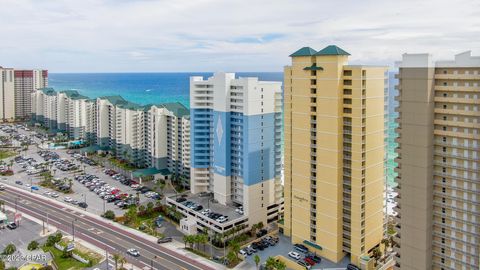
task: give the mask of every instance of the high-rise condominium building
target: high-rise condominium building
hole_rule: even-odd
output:
[[[15,102],[14,81],[14,70],[11,68],[4,68],[0,66],[0,120],[3,121],[13,120],[15,117],[15,105],[14,100]]]
[[[82,139],[92,144],[96,144],[104,149],[109,150],[119,158],[124,159],[139,167],[151,167],[159,169],[167,169],[172,173],[188,177],[190,173],[190,151],[189,144],[190,132],[189,118],[190,114],[189,110],[179,103],[170,103],[141,106],[127,101],[120,96],[109,96],[92,99],[81,95],[76,91],[69,90],[57,92],[51,88],[42,88],[32,93],[32,119],[48,128],[66,133],[71,139]]]
[[[281,203],[281,127],[282,99],[281,82],[260,81],[256,78],[235,78],[235,73],[217,73],[205,80],[201,77],[190,77],[191,134],[191,193],[212,192],[215,200],[224,205],[244,206],[244,217],[248,217],[248,225],[260,222],[266,223],[278,219],[278,210]]]
[[[15,117],[20,119],[24,119],[31,116],[32,111],[32,101],[31,97],[32,93],[38,89],[48,87],[48,70],[14,70],[14,77],[15,85],[14,83],[15,93]]]
[[[472,57],[469,51],[455,56],[455,60],[434,62],[429,54],[404,54],[403,59],[399,64],[398,128],[398,169],[397,226],[397,262],[395,269],[409,270],[438,269],[479,269],[480,215],[479,147],[480,111],[480,57]]]
[[[312,251],[334,262],[338,262],[348,254],[353,263],[361,265],[358,257],[368,254],[380,243],[384,233],[384,217],[385,137],[384,133],[385,119],[385,86],[387,68],[357,65],[348,65],[349,54],[337,46],[331,45],[317,52],[313,48],[305,47],[291,54],[292,65],[285,67],[284,74],[285,86],[284,95],[285,163],[285,187],[284,234],[291,236],[292,243],[303,243]]]

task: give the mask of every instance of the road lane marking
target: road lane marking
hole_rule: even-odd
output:
[[[91,217],[87,217],[82,223],[86,224],[86,222],[95,224],[97,226],[107,228],[110,232],[108,233],[114,236],[121,235],[128,239],[122,239],[118,238],[119,240],[124,241],[129,239],[134,242],[140,243],[153,250],[156,252],[160,252],[163,256],[158,256],[157,259],[162,260],[168,263],[176,266],[180,269],[187,269],[182,267],[173,261],[167,259],[166,257],[172,258],[186,264],[194,267],[197,269],[202,269],[206,267],[211,270],[211,267],[200,262],[196,262],[202,266],[198,266],[190,262],[176,257],[178,255],[188,258],[190,258],[186,256],[171,250],[167,249],[164,251],[157,249],[153,246],[153,242],[140,236],[134,234],[123,228],[115,227],[110,227],[106,225],[110,225],[109,224]],[[63,210],[67,208],[55,205],[51,205],[44,201],[41,200],[37,202],[42,205],[42,210],[49,213],[49,208],[60,209],[69,214],[71,214],[70,212]],[[17,196],[28,196],[14,189],[10,189],[13,193],[17,192]],[[87,236],[89,238],[106,246],[110,247],[110,246],[91,237]],[[68,226],[56,221],[54,222],[60,225],[56,227],[64,227]],[[149,250],[142,248],[149,253],[156,254]],[[60,217],[56,216],[63,221],[68,222],[63,219],[65,217]],[[127,234],[132,234],[140,239],[135,238]],[[123,235],[122,231],[128,233]],[[172,255],[168,252],[176,253]],[[33,201],[32,199],[36,197],[28,198]],[[14,197],[14,194],[8,194]],[[82,213],[81,217],[85,217]],[[53,213],[51,215],[55,216]],[[56,201],[60,203],[62,202]],[[23,208],[28,209],[24,207]]]

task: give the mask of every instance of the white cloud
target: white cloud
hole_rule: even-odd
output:
[[[390,65],[405,52],[432,52],[438,58],[450,58],[456,53],[470,49],[480,55],[480,2],[476,0],[459,0],[454,2],[443,0],[362,1],[278,0],[167,0],[93,0],[71,1],[0,0],[0,65],[19,67],[44,67],[54,72],[147,71],[279,71],[289,62],[288,55],[300,47],[310,46],[318,50],[329,44],[337,44],[352,54],[351,63],[384,64]]]

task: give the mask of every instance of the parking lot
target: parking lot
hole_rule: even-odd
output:
[[[6,227],[4,228],[0,228],[0,252],[9,244],[13,244],[17,247],[25,247],[33,240],[40,238],[40,234],[42,230],[42,226],[30,220],[24,218],[18,223],[18,227],[16,229],[12,230]],[[13,222],[13,218],[14,214],[7,211],[7,214],[9,222]]]
[[[29,146],[27,150],[21,152],[21,157],[16,157],[13,165],[14,175],[9,177],[1,177],[2,181],[30,191],[39,194],[73,205],[90,212],[101,215],[108,210],[114,211],[117,216],[123,214],[125,208],[134,203],[146,204],[160,199],[160,195],[143,186],[112,171],[107,171],[98,166],[91,160],[81,155],[63,149],[51,150],[40,149],[37,145],[43,140],[26,129],[17,128],[7,133],[0,127],[0,136],[21,135],[22,138],[27,137],[37,144]],[[40,182],[44,181],[46,172],[50,173],[52,185],[48,188],[40,187]],[[65,195],[65,192],[71,188],[72,192]]]
[[[303,252],[295,248],[290,239],[282,235],[278,235],[278,241],[274,245],[270,245],[262,250],[258,249],[254,249],[257,251],[246,256],[246,261],[250,266],[255,267],[254,257],[257,253],[261,259],[261,262],[265,262],[268,257],[274,257],[278,255],[282,255],[284,257],[293,261],[301,261],[307,264],[310,264],[305,261],[306,256],[312,257],[316,255]],[[321,262],[316,262],[310,269],[326,269],[330,268],[337,269],[345,269],[350,262],[349,258],[345,257],[341,262],[337,263],[332,262],[324,258],[318,256],[321,260]],[[295,259],[289,256],[288,253],[293,251],[299,254],[299,258]],[[314,258],[317,260],[319,258]]]

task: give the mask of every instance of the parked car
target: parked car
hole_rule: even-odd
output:
[[[305,257],[304,260],[306,263],[312,266],[316,264],[317,263],[310,258],[309,257]]]
[[[5,186],[2,184],[0,184],[0,191],[1,191],[5,190]]]
[[[186,198],[182,197],[180,197],[176,199],[176,202],[180,203],[186,201]]]
[[[360,270],[360,268],[353,264],[348,264],[347,266],[347,270]]]
[[[8,229],[13,230],[14,230],[18,227],[16,223],[12,222],[8,224],[7,227]]]
[[[304,269],[311,269],[311,265],[310,265],[307,263],[303,261],[299,260],[298,259],[297,264],[298,264],[304,267],[306,268]]]
[[[308,248],[302,244],[295,244],[294,247],[294,249],[303,253],[304,253],[308,252]]]
[[[245,249],[240,249],[239,254],[241,254],[241,255],[246,257],[247,256],[249,255]]]
[[[79,204],[78,202],[78,206],[82,208],[88,208],[88,204],[84,202],[80,202]]]
[[[288,256],[297,260],[299,260],[301,256],[300,255],[300,254],[294,251],[290,251],[288,254]]]
[[[163,238],[159,238],[157,241],[157,243],[161,244],[162,243],[172,242],[172,238],[170,237],[165,237]]]
[[[14,182],[18,185],[23,185],[23,182],[18,180]]]

